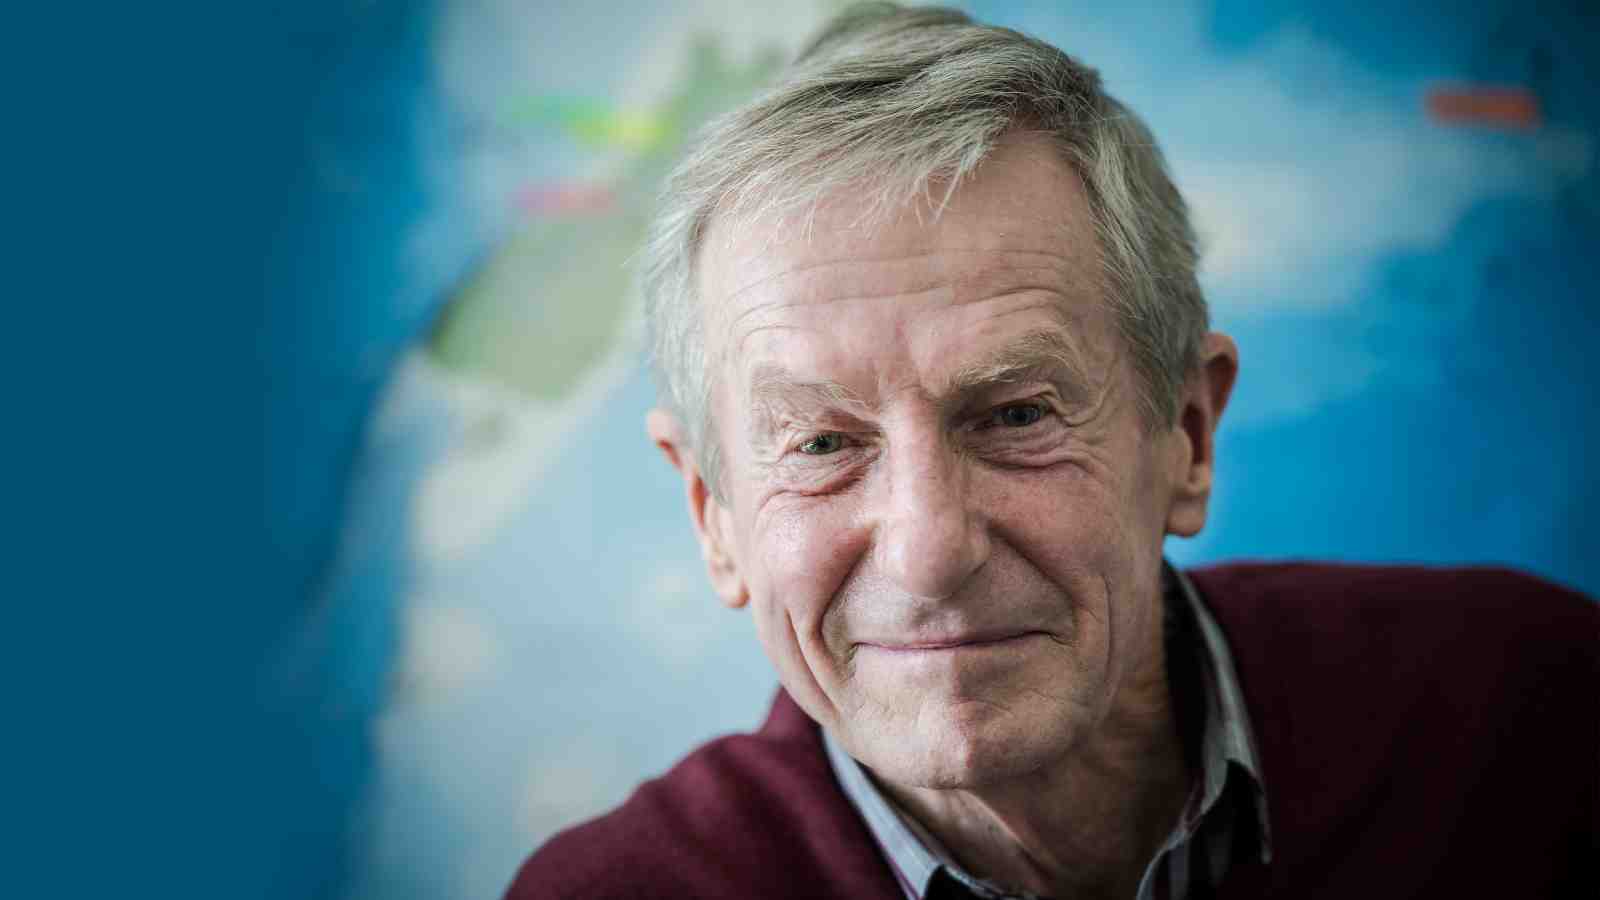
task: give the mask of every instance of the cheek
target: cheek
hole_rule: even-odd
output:
[[[1159,570],[1159,536],[1147,535],[1145,499],[1133,472],[1085,463],[1081,466],[1064,466],[1029,477],[1017,472],[996,473],[985,488],[996,536],[1023,558],[1028,568],[1074,600],[1071,611],[1080,654],[1114,656],[1127,631],[1138,631],[1148,572]]]
[[[990,511],[994,529],[1046,573],[1082,577],[1101,570],[1118,556],[1128,536],[1119,481],[1107,473],[1080,466],[1060,466],[1037,472],[994,472],[984,482],[985,508]]]
[[[815,631],[867,545],[867,529],[860,528],[848,497],[775,497],[750,533],[758,535],[759,546],[754,548],[762,578],[758,589],[775,606],[782,606],[802,632]]]
[[[813,717],[826,723],[831,705],[828,699],[841,677],[840,666],[825,637],[835,601],[869,545],[869,530],[861,527],[849,497],[775,498],[766,504],[744,533],[756,536],[747,556],[749,585],[758,636],[788,690]]]

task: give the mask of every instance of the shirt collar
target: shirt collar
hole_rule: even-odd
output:
[[[1230,763],[1237,765],[1244,773],[1256,821],[1261,861],[1265,863],[1271,859],[1269,822],[1267,816],[1265,785],[1248,713],[1229,646],[1222,631],[1189,578],[1182,572],[1164,561],[1163,566],[1170,598],[1174,589],[1181,600],[1180,609],[1190,615],[1198,635],[1195,654],[1204,672],[1206,714],[1201,748],[1204,782],[1200,810],[1209,810],[1215,805],[1225,786]]]
[[[1176,632],[1193,635],[1192,651],[1201,669],[1205,715],[1199,750],[1201,780],[1195,787],[1188,808],[1168,842],[1169,846],[1192,839],[1202,823],[1217,812],[1232,771],[1238,771],[1242,791],[1251,801],[1260,861],[1267,862],[1271,858],[1265,787],[1247,711],[1226,639],[1188,577],[1164,561],[1163,570],[1168,613],[1186,617],[1193,628]],[[932,880],[943,868],[974,888],[983,885],[959,869],[952,857],[930,833],[889,799],[824,728],[824,744],[831,766],[844,792],[862,816],[887,858],[908,898],[924,898]],[[1223,830],[1237,839],[1242,829],[1234,827]]]
[[[944,861],[909,827],[910,818],[902,814],[868,777],[862,767],[847,754],[825,728],[823,732],[825,748],[836,777],[847,796],[864,819],[908,897],[919,898],[925,894],[928,884]]]

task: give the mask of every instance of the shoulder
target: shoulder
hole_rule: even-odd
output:
[[[1229,565],[1198,569],[1190,573],[1207,605],[1223,628],[1249,694],[1252,684],[1264,701],[1278,687],[1348,705],[1351,690],[1372,690],[1391,700],[1397,712],[1468,704],[1481,711],[1496,703],[1513,705],[1560,696],[1574,699],[1600,689],[1600,606],[1582,595],[1539,578],[1502,568],[1459,568],[1294,563]]]
[[[557,834],[525,861],[507,895],[508,900],[538,897],[652,897],[789,896],[794,889],[793,869],[821,865],[874,875],[875,848],[835,784],[815,726],[781,691],[766,725],[757,733],[726,736],[699,747],[661,777],[643,783],[622,806],[603,816]]]
[[[1336,659],[1351,655],[1416,657],[1425,653],[1443,653],[1438,662],[1447,663],[1464,654],[1481,654],[1493,648],[1494,657],[1511,661],[1536,655],[1543,665],[1565,657],[1575,664],[1600,656],[1600,605],[1578,593],[1545,580],[1506,568],[1348,565],[1302,562],[1281,564],[1246,563],[1199,568],[1189,573],[1224,628],[1250,643],[1267,637],[1299,652],[1310,652],[1312,659]]]
[[[1188,573],[1227,638],[1265,770],[1275,854],[1288,869],[1309,865],[1344,835],[1360,834],[1380,845],[1466,860],[1477,854],[1502,853],[1557,869],[1580,858],[1594,839],[1593,824],[1600,798],[1600,732],[1593,728],[1594,698],[1600,695],[1600,607],[1582,594],[1508,569],[1358,566],[1300,563],[1208,567]],[[1447,833],[1428,830],[1437,822],[1454,822]]]

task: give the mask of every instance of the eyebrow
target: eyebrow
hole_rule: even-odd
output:
[[[1088,367],[1080,348],[1064,331],[1057,329],[1040,329],[1024,333],[993,353],[958,370],[947,379],[941,390],[942,396],[956,398],[968,395],[996,385],[1041,378],[1061,383],[1075,393],[1088,390],[1090,383]]]
[[[763,431],[772,432],[785,413],[793,413],[803,410],[809,414],[818,409],[832,409],[849,414],[848,410],[869,411],[869,404],[845,385],[829,380],[807,381],[796,380],[787,369],[773,363],[764,363],[757,366],[752,375],[749,394],[751,406]]]
[[[1026,332],[994,352],[952,373],[940,386],[938,397],[944,406],[958,406],[972,395],[999,385],[1035,379],[1051,381],[1063,390],[1067,402],[1083,399],[1092,388],[1081,351],[1066,333],[1056,329],[1043,329]],[[841,383],[829,380],[797,380],[789,370],[772,363],[759,364],[752,372],[749,399],[760,423],[770,432],[785,412],[829,410],[855,419],[875,406]]]

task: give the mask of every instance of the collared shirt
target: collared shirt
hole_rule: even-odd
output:
[[[1246,709],[1226,639],[1186,575],[1164,563],[1167,661],[1186,754],[1199,774],[1180,819],[1144,872],[1137,900],[1181,900],[1209,895],[1234,858],[1271,859],[1265,791]],[[882,848],[908,898],[926,900],[952,896],[974,896],[987,899],[1033,896],[1010,893],[964,871],[937,839],[881,791],[861,766],[825,731],[824,742],[836,778]]]

